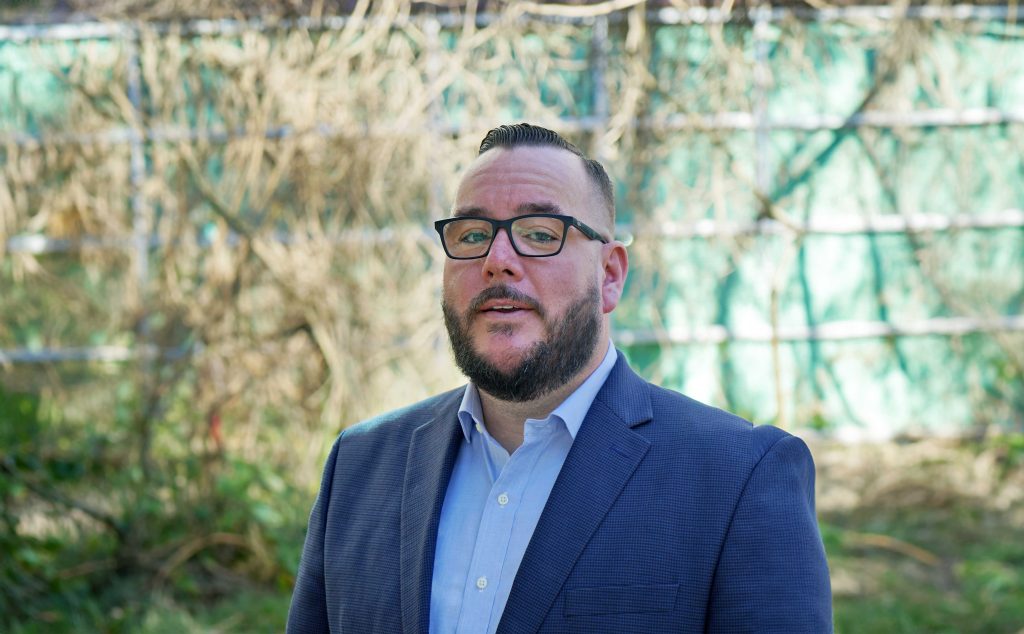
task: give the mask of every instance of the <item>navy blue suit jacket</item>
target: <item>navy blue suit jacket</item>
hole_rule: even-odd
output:
[[[829,575],[814,512],[814,466],[804,442],[772,426],[759,426],[648,383],[634,373],[621,355],[587,414],[555,484],[522,561],[497,631],[501,633],[630,633],[690,632],[815,634],[832,631]],[[312,512],[289,615],[289,633],[321,632],[426,634],[428,628],[433,559],[441,509],[459,445],[458,411],[462,388],[351,427],[339,436],[327,461],[319,494]]]

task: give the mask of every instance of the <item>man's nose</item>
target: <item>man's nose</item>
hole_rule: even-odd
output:
[[[508,229],[504,228],[498,230],[491,245],[488,253],[485,257],[482,271],[485,278],[490,279],[495,277],[506,276],[514,278],[520,277],[522,273],[522,266],[521,257],[514,249]]]

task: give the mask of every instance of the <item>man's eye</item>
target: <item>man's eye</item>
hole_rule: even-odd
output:
[[[546,243],[560,240],[559,236],[547,230],[541,229],[533,229],[519,234],[526,240],[537,243]]]
[[[489,233],[481,230],[474,231],[468,231],[459,236],[458,241],[463,244],[477,244],[488,241],[490,237]]]

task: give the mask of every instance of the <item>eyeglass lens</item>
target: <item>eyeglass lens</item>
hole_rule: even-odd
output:
[[[517,251],[526,256],[541,256],[550,255],[558,251],[562,245],[566,228],[562,220],[556,218],[527,216],[516,219],[511,225],[510,236]],[[480,257],[487,252],[494,237],[495,226],[491,222],[481,219],[467,218],[453,221],[444,227],[444,241],[452,256],[462,258]]]

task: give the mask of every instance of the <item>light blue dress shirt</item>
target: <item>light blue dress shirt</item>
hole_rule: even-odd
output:
[[[458,416],[464,434],[442,509],[433,569],[430,611],[430,634],[478,634],[495,632],[521,561],[555,481],[587,412],[615,363],[618,354],[609,342],[605,357],[597,369],[544,420],[529,419],[525,420],[523,444],[510,455],[486,430],[478,390],[471,383],[466,389]]]

